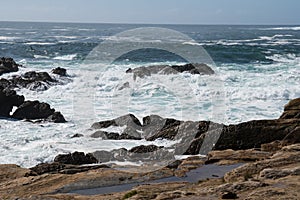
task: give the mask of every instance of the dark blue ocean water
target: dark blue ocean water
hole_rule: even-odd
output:
[[[1,56],[9,56],[18,59],[26,59],[31,60],[43,57],[51,59],[60,56],[76,54],[73,60],[82,60],[96,46],[108,37],[126,30],[143,27],[161,27],[175,30],[187,35],[202,45],[208,52],[216,63],[271,63],[279,61],[271,58],[281,55],[283,59],[285,58],[290,59],[299,55],[300,51],[300,26],[266,26],[212,25],[154,25],[112,24],[82,24],[60,23],[34,23],[12,22],[0,22],[0,42]],[[164,60],[156,55],[153,56],[154,61]],[[143,54],[135,60],[142,60]],[[170,60],[174,58],[165,58]]]

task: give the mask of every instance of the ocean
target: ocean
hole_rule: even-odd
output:
[[[171,141],[161,140],[152,142],[124,140],[119,141],[103,140],[89,137],[93,132],[90,128],[93,122],[115,118],[130,112],[140,119],[146,115],[155,114],[165,117],[194,121],[209,120],[226,124],[234,124],[251,120],[279,118],[284,106],[289,100],[300,96],[300,26],[290,26],[194,25],[154,25],[132,24],[100,24],[0,22],[0,57],[13,57],[17,63],[24,65],[18,72],[1,75],[6,78],[32,70],[50,72],[52,68],[61,67],[66,68],[69,77],[60,81],[64,84],[52,86],[47,91],[34,91],[27,89],[17,89],[18,94],[24,95],[27,100],[37,100],[49,103],[54,108],[62,113],[68,122],[63,124],[44,123],[37,124],[9,119],[0,119],[0,164],[14,163],[24,167],[30,167],[39,163],[52,161],[57,154],[77,151],[92,152],[98,150],[110,150],[120,148],[130,148],[141,144],[172,145]],[[179,49],[169,52],[163,50],[146,48],[128,52],[115,58],[112,63],[98,66],[88,61],[95,51],[101,50],[100,54],[111,55],[120,51],[114,42],[124,39],[138,43],[148,42],[147,44],[160,43],[160,47],[165,47],[164,36],[169,36],[173,32],[175,37],[181,34],[182,38],[174,37],[167,38],[184,45],[186,55],[197,57],[196,47],[202,47],[216,75],[194,75],[188,74],[164,75],[156,75],[142,79],[133,80],[132,77],[124,75],[127,68],[163,64],[180,64],[191,61],[176,53]],[[152,30],[150,39],[146,41],[132,30]],[[121,90],[120,88],[126,82],[130,82],[130,87]],[[82,138],[71,138],[75,133],[84,134]],[[81,104],[85,99],[91,104],[87,108]],[[115,132],[121,132],[123,127],[119,127]],[[217,79],[218,87],[213,86]]]

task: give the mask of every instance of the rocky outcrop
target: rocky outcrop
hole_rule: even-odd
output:
[[[45,174],[74,174],[96,169],[103,168],[110,168],[106,165],[98,165],[84,166],[80,166],[76,165],[66,164],[55,162],[51,163],[42,163],[37,165],[37,166],[30,168],[31,171],[26,174],[25,176],[35,176]]]
[[[18,64],[11,58],[7,58],[3,57],[1,58],[0,59],[0,76],[5,73],[16,72],[17,72],[19,68],[17,67],[22,66]]]
[[[281,115],[280,119],[292,119],[296,118],[300,119],[300,98],[296,98],[298,99],[294,99],[290,101],[287,105],[285,105],[283,114]]]
[[[59,81],[52,77],[46,72],[42,72],[30,71],[21,75],[17,75],[7,79],[4,78],[0,79],[0,85],[4,88],[14,89],[15,88],[27,88],[31,90],[41,91],[49,89],[50,86],[53,85],[57,84],[61,84]],[[18,71],[18,67],[22,65],[17,64],[13,59],[9,58],[1,58],[0,61],[0,76],[5,73],[15,72]],[[66,76],[66,69],[58,67],[52,70],[52,74],[57,74],[61,76]]]
[[[10,79],[1,79],[0,82],[1,86],[4,87],[13,89],[14,88],[27,88],[31,90],[35,90],[40,91],[47,90],[51,85],[59,83],[54,79],[46,72],[40,72],[30,71],[20,76],[15,76]]]
[[[0,117],[10,117],[10,113],[12,110],[14,106],[20,106],[24,101],[24,96],[17,95],[15,91],[13,90],[7,89],[9,88],[4,89],[4,88],[0,86]]]
[[[102,131],[97,131],[90,136],[93,138],[100,138],[106,140],[125,140],[123,139],[130,140],[141,140],[141,137],[137,137],[124,133],[121,134],[117,133]]]
[[[51,72],[54,74],[56,74],[62,76],[66,76],[67,74],[67,70],[63,68],[59,67],[58,67],[54,69],[53,68]]]
[[[187,155],[206,154],[211,150],[223,150],[227,149],[240,150],[255,148],[260,148],[260,145],[276,141],[280,141],[289,144],[300,142],[300,119],[297,118],[298,114],[296,114],[294,118],[288,119],[283,118],[272,120],[255,120],[234,125],[226,125],[205,121],[200,121],[196,122],[190,121],[181,121],[169,118],[165,118],[155,115],[151,115],[143,118],[143,124],[142,125],[134,115],[130,114],[111,120],[98,122],[93,124],[92,128],[101,130],[92,135],[106,139],[127,139],[131,137],[134,139],[144,138],[149,141],[153,141],[159,139],[180,140],[180,143],[173,145],[176,155]],[[108,133],[102,130],[104,128],[113,127],[115,126],[126,126],[126,130],[122,134]],[[285,107],[285,112],[292,110],[293,113],[298,112],[299,102],[297,99],[292,101]],[[120,137],[120,135],[124,135],[124,137]]]
[[[34,120],[39,119],[43,119],[47,121],[58,123],[62,123],[66,121],[63,116],[60,112],[55,112],[55,109],[52,109],[49,104],[45,103],[42,103],[38,101],[25,101],[24,103],[19,106],[12,116],[13,118],[22,120],[23,119]]]
[[[135,80],[137,77],[142,78],[147,76],[151,76],[153,74],[162,74],[164,75],[181,73],[186,72],[192,74],[196,74],[209,75],[214,74],[214,72],[209,66],[205,64],[194,63],[188,63],[190,64],[180,65],[159,65],[143,67],[140,67],[132,69],[131,68],[127,69],[126,73],[133,73],[133,76]]]
[[[131,153],[147,153],[157,151],[159,149],[163,148],[163,146],[157,147],[159,146],[153,145],[147,145],[149,146],[139,145],[141,146],[134,147],[128,151]]]
[[[89,164],[98,163],[98,160],[91,154],[90,153],[86,154],[82,152],[73,152],[75,153],[65,154],[59,154],[59,155],[55,157],[54,161],[59,163],[66,164],[78,165]]]
[[[111,151],[104,151],[104,150],[93,152],[93,154],[99,161],[99,162],[120,161],[120,162],[129,161],[133,162],[140,161],[144,162],[145,165],[147,161],[148,162],[157,161],[165,159],[166,160],[175,160],[175,158],[173,154],[166,149],[163,148],[163,146],[149,145],[142,145],[134,147],[132,149],[128,150],[124,148],[116,149],[115,149]]]

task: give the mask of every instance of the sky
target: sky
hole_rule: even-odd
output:
[[[132,23],[167,24],[261,24],[300,25],[300,0],[0,0],[1,6],[0,21],[24,21],[57,22],[72,22],[95,23]]]

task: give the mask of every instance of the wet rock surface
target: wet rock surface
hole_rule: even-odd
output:
[[[136,77],[143,78],[147,76],[151,76],[153,74],[160,74],[165,75],[181,73],[186,72],[186,73],[195,74],[209,75],[214,74],[214,72],[209,66],[205,64],[193,63],[187,63],[189,64],[181,65],[159,65],[143,67],[140,67],[132,69],[130,68],[126,70],[126,73],[133,73],[133,75],[134,79],[138,78]]]
[[[85,164],[89,164],[98,163],[98,161],[93,155],[89,153],[90,154],[86,154],[83,152],[75,152],[73,153],[65,154],[61,154],[57,156],[54,158],[54,162],[60,163],[63,164],[82,165]]]
[[[20,120],[25,119],[30,120],[43,119],[46,121],[57,123],[61,123],[66,122],[66,121],[63,115],[59,112],[55,112],[55,109],[52,109],[49,104],[37,101],[25,101],[25,102],[21,104],[13,114],[12,117]]]
[[[7,58],[4,57],[0,58],[0,77],[3,74],[12,72],[16,72],[20,69],[18,68],[22,65],[17,64],[12,58]]]
[[[51,72],[54,74],[56,74],[62,76],[67,76],[67,70],[63,68],[59,67],[58,67],[54,69],[53,68]]]
[[[31,90],[40,91],[46,90],[48,89],[53,85],[62,84],[48,73],[44,72],[28,71],[21,75],[15,75],[8,79],[2,78],[0,80],[0,85],[4,88],[14,89],[15,88],[26,88]],[[0,61],[0,76],[5,73],[17,72],[19,69],[20,65],[15,62],[12,58],[1,58]],[[58,68],[53,69],[51,72],[58,75],[62,76],[66,76],[67,74],[66,69],[58,67]]]
[[[0,117],[11,118],[22,120],[24,119],[29,120],[36,120],[52,122],[57,123],[62,123],[66,122],[65,118],[60,112],[56,112],[55,109],[50,108],[50,105],[46,103],[37,101],[25,101],[24,95],[18,95],[13,89],[17,87],[22,87],[34,90],[43,90],[48,89],[49,83],[55,83],[58,81],[53,78],[46,72],[40,72],[30,71],[25,73],[21,76],[14,76],[10,79],[0,79]],[[0,58],[0,76],[4,73],[16,72],[21,65],[17,64],[13,59],[9,58]],[[14,107],[18,107],[17,108],[12,115],[11,113]],[[60,71],[64,71],[66,69],[59,68]]]
[[[9,88],[4,88],[0,86],[0,117],[10,117],[10,113],[12,110],[14,106],[20,106],[24,101],[24,96],[20,95],[16,95],[18,94],[13,90],[7,89]]]

